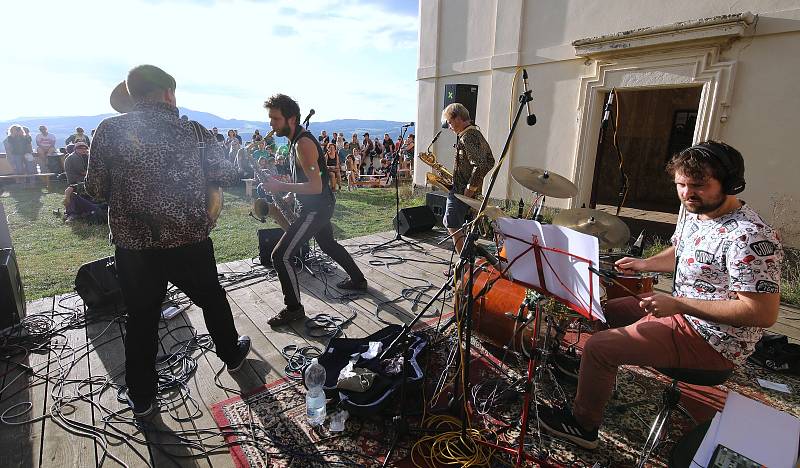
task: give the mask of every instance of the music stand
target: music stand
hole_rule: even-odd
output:
[[[389,240],[374,247],[370,250],[371,254],[381,250],[388,250],[393,243],[397,242],[401,242],[417,249],[421,248],[417,242],[405,238],[400,234],[399,201],[399,173],[398,168],[400,157],[400,149],[395,151],[390,167],[389,174],[394,180],[396,208],[396,215],[394,219],[395,229],[396,234],[394,238]],[[403,126],[400,137],[405,141],[405,134],[410,126]]]

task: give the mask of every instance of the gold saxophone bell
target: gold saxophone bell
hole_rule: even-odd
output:
[[[440,163],[437,161],[435,153],[431,151],[427,151],[419,154],[419,158],[426,164],[430,166],[435,172],[430,172],[426,173],[426,180],[428,184],[438,187],[446,191],[451,191],[453,186],[453,176],[451,172]]]
[[[269,214],[269,204],[266,199],[260,198],[256,198],[253,204],[253,215],[263,221],[266,219]]]

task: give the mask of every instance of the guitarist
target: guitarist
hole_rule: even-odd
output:
[[[198,124],[180,119],[175,98],[176,79],[153,65],[140,65],[130,70],[126,79],[115,88],[111,96],[111,106],[122,114],[105,119],[98,126],[92,143],[85,185],[88,193],[97,200],[108,201],[110,237],[115,247],[116,268],[128,315],[125,348],[128,398],[135,417],[145,417],[157,406],[158,378],[155,365],[158,346],[158,326],[168,281],[179,287],[202,311],[217,354],[231,373],[240,369],[250,348],[250,338],[238,336],[225,291],[219,283],[212,241],[209,236],[214,221],[207,212],[209,185],[230,185],[237,180],[236,168],[224,158],[223,148],[208,131]],[[198,137],[203,140],[205,151],[200,149]]]
[[[299,207],[298,218],[291,223],[272,253],[272,263],[277,272],[284,296],[285,307],[267,322],[272,326],[284,325],[306,316],[300,300],[299,284],[291,259],[298,247],[314,237],[321,250],[328,255],[345,270],[349,278],[336,284],[341,289],[362,291],[367,289],[367,281],[351,256],[334,238],[331,220],[335,204],[335,198],[329,184],[329,174],[326,165],[324,153],[317,139],[300,124],[300,107],[291,97],[277,93],[263,104],[268,110],[271,126],[277,136],[286,137],[290,140],[289,161],[293,183],[286,183],[267,176],[262,183],[265,190],[272,193],[293,192]]]

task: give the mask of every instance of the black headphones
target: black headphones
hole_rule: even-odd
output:
[[[716,160],[722,165],[725,170],[725,174],[724,179],[720,181],[724,192],[728,195],[735,195],[741,193],[745,188],[746,183],[744,177],[744,160],[738,152],[725,151],[719,144],[713,141],[706,141],[693,146],[688,149],[699,151],[707,156]]]

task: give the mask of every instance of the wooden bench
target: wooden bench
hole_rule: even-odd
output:
[[[35,174],[26,174],[22,175],[18,174],[0,175],[0,181],[11,180],[18,184],[25,180],[32,179],[35,181],[37,178],[44,181],[46,187],[48,191],[51,191],[51,185],[50,187],[51,178],[58,175],[54,173],[37,173]]]

